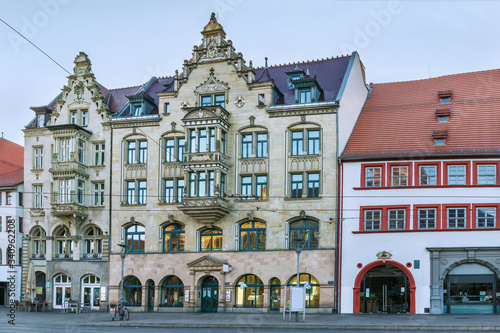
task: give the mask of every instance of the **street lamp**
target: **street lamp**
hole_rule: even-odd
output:
[[[123,300],[124,294],[124,285],[123,281],[124,273],[124,260],[126,255],[128,251],[128,249],[127,245],[123,244],[117,244],[120,248],[121,246],[121,254],[120,252],[121,260],[121,284],[120,299],[123,305],[124,303],[124,298]]]

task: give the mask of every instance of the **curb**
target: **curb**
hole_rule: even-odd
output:
[[[430,326],[398,325],[313,325],[299,324],[295,325],[289,324],[261,324],[257,325],[247,324],[202,324],[170,323],[146,323],[121,322],[117,323],[95,323],[84,326],[103,327],[144,327],[167,328],[230,328],[239,329],[243,328],[270,329],[310,330],[354,330],[387,331],[475,331],[500,331],[500,326],[489,325],[481,326],[476,325],[464,326],[455,326],[451,325],[447,326],[442,325]]]

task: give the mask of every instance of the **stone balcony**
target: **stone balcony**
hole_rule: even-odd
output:
[[[88,216],[88,207],[79,204],[73,203],[51,203],[52,207],[52,215],[61,217],[62,216],[69,216],[85,218]]]
[[[54,177],[61,176],[67,177],[67,176],[72,174],[77,173],[81,175],[88,176],[88,166],[85,165],[74,160],[59,162],[56,156],[56,160],[53,160],[51,167],[49,170],[53,175]],[[53,154],[56,155],[58,154]]]
[[[191,198],[183,198],[182,206],[179,206],[178,209],[202,223],[211,224],[217,222],[221,218],[228,214],[230,211],[228,207],[228,202],[224,199],[217,197],[197,197]]]
[[[230,158],[224,154],[215,150],[214,152],[192,153],[184,153],[184,157],[183,166],[193,166],[199,164],[221,164],[227,168],[231,167],[230,166]]]

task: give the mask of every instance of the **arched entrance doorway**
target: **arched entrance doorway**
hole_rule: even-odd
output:
[[[216,278],[212,276],[208,276],[203,279],[201,287],[202,287],[201,300],[201,312],[217,312],[218,304],[218,282]]]
[[[54,278],[54,282],[53,307],[55,309],[63,309],[66,302],[71,299],[71,278],[64,274],[59,274]]]
[[[413,276],[407,268],[398,262],[387,260],[385,262],[381,261],[374,262],[367,265],[358,273],[353,290],[353,313],[363,312],[382,313],[415,313],[415,284]]]

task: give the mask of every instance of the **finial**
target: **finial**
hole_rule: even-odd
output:
[[[249,62],[249,67],[252,68],[253,68],[253,64],[251,59]]]
[[[268,69],[268,57],[265,57],[265,69]]]
[[[297,63],[294,70],[297,71],[299,70],[298,65],[298,63]]]
[[[309,76],[310,75],[309,70],[309,66],[307,66],[306,69],[306,75]]]

